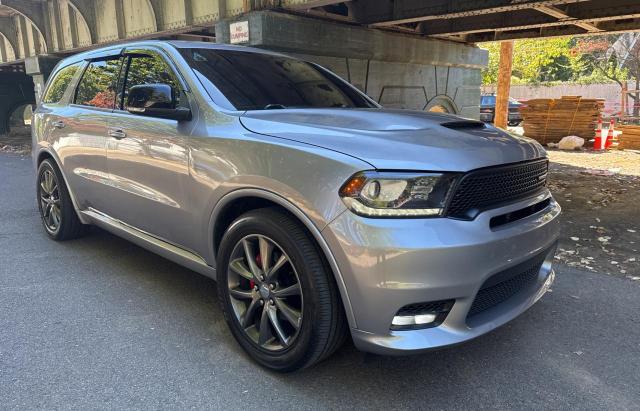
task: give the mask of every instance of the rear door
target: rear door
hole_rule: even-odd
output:
[[[132,86],[147,84],[169,84],[180,104],[188,105],[185,85],[175,67],[161,50],[151,47],[127,49],[125,53],[125,68],[119,89],[122,96],[118,102],[118,106],[109,120],[108,127],[110,136],[107,149],[108,167],[114,191],[104,211],[113,217],[148,233],[178,245],[185,245],[192,229],[192,221],[186,199],[186,187],[190,181],[188,165],[188,139],[192,126],[192,121],[179,121],[129,113],[125,110],[129,90]]]
[[[59,137],[64,136],[65,123],[64,118],[69,112],[68,107],[69,101],[73,99],[75,84],[83,69],[86,63],[85,61],[79,61],[60,68],[55,72],[46,89],[41,103],[33,114],[33,118],[32,123],[36,138],[34,145],[39,141],[51,142],[55,142]]]
[[[103,56],[87,61],[70,103],[61,113],[62,117],[53,124],[59,134],[57,151],[63,162],[67,177],[81,209],[90,207],[100,210],[109,185],[106,158],[107,122],[115,104],[117,82],[121,66],[121,55],[113,55]]]

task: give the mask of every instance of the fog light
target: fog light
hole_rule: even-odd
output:
[[[443,300],[437,301],[410,304],[402,307],[392,319],[391,330],[399,331],[404,330],[415,330],[436,327],[443,323],[448,313],[453,306],[455,300]]]
[[[392,321],[392,325],[399,326],[425,325],[435,321],[437,316],[434,312],[429,314],[424,314],[408,316],[395,316]]]

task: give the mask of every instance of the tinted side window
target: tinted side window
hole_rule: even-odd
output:
[[[156,55],[142,56],[130,56],[129,66],[127,72],[127,76],[124,84],[123,101],[126,102],[127,100],[129,89],[133,86],[145,84],[167,84],[173,89],[176,100],[176,105],[180,104],[180,89],[179,84],[172,70],[168,65],[161,57]]]
[[[61,99],[74,76],[82,65],[82,62],[78,62],[65,67],[57,71],[48,88],[43,98],[43,103],[58,103]]]
[[[113,108],[115,101],[117,81],[120,69],[120,60],[117,58],[105,60],[92,61],[86,69],[78,86],[76,93],[75,103],[78,104],[104,108]]]

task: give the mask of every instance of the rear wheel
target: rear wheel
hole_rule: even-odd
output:
[[[73,239],[79,237],[85,233],[86,227],[79,220],[73,205],[63,178],[56,164],[51,159],[45,159],[38,168],[37,189],[38,204],[42,222],[46,232],[50,238],[60,241]]]
[[[235,338],[251,357],[264,366],[279,371],[291,371],[308,366],[329,356],[343,341],[346,334],[346,324],[337,288],[331,273],[311,238],[299,224],[286,214],[276,209],[261,209],[247,213],[236,220],[225,233],[220,246],[218,262],[218,289],[226,320]]]

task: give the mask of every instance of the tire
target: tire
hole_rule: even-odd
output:
[[[512,127],[516,127],[520,125],[521,123],[521,121],[517,121],[513,120],[515,121],[510,121],[509,120],[508,125]]]
[[[330,356],[344,341],[347,335],[347,324],[336,283],[330,270],[314,241],[300,224],[284,212],[273,207],[249,211],[233,222],[224,235],[219,248],[217,282],[219,297],[225,319],[234,337],[248,354],[257,362],[263,366],[279,372],[288,372],[307,367]],[[267,274],[283,260],[287,260],[270,277],[260,280],[260,273]],[[263,259],[263,250],[271,250],[264,254],[269,256],[268,260]],[[286,291],[293,289],[300,291],[299,295]],[[255,266],[251,267],[250,260],[255,260]],[[252,251],[247,255],[247,248]],[[270,269],[261,271],[266,266]]]
[[[48,236],[52,239],[58,241],[62,241],[74,239],[82,236],[86,231],[86,226],[82,224],[78,218],[67,188],[61,173],[56,164],[51,159],[46,159],[41,162],[38,168],[36,187],[38,207],[43,225]]]

